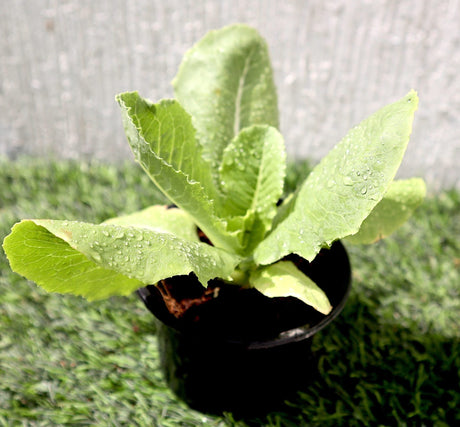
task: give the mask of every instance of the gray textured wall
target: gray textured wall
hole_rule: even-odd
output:
[[[94,158],[113,161],[131,156],[124,137],[114,95],[125,90],[139,90],[141,94],[154,100],[172,95],[170,84],[184,51],[207,30],[235,22],[245,22],[258,28],[269,43],[279,94],[282,129],[290,156],[320,158],[357,122],[384,104],[400,98],[411,88],[419,90],[420,102],[410,146],[403,164],[401,176],[423,175],[432,189],[454,186],[460,187],[460,131],[460,0],[358,0],[260,1],[124,0],[0,0],[0,154],[13,158],[21,154],[87,159]]]

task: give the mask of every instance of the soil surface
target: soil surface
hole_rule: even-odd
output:
[[[326,317],[296,298],[290,297],[269,298],[252,288],[245,288],[225,283],[219,280],[211,280],[206,289],[201,285],[194,274],[186,276],[176,276],[162,281],[155,286],[147,286],[143,295],[144,301],[149,309],[162,321],[175,329],[218,336],[231,340],[262,340],[276,337],[281,332],[294,328],[307,325],[313,326]],[[297,267],[311,278],[325,291],[334,307],[342,298],[349,281],[350,270],[343,247],[339,242],[328,249],[323,249],[311,263],[295,255],[284,258],[295,263]]]

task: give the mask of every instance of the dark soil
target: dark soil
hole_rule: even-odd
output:
[[[201,285],[194,274],[186,276],[178,276],[161,281],[157,286],[147,286],[144,295],[147,306],[160,320],[176,329],[183,331],[192,331],[231,340],[262,340],[275,337],[281,332],[298,327],[308,325],[312,326],[320,322],[325,316],[299,300],[292,297],[268,298],[255,289],[231,285],[218,280],[209,281],[207,289]],[[295,255],[291,255],[285,258],[292,261],[327,293],[333,307],[342,299],[346,287],[342,283],[348,284],[350,271],[347,259],[343,259],[344,249],[340,243],[336,243],[329,249],[324,249],[311,263]]]

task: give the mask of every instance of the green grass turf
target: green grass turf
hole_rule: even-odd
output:
[[[204,415],[179,402],[166,387],[159,370],[155,333],[151,316],[135,296],[91,303],[77,297],[48,294],[10,271],[4,253],[0,253],[0,425],[47,426],[55,425],[142,426],[281,426],[423,425],[451,426],[460,424],[460,282],[459,278],[460,194],[453,190],[428,198],[412,220],[392,237],[369,247],[348,247],[354,273],[352,293],[342,315],[315,338],[314,346],[321,376],[278,410],[260,418],[236,419],[230,413],[219,416]],[[75,219],[97,222],[118,214],[127,213],[164,200],[136,165],[110,166],[98,164],[54,163],[32,160],[0,161],[0,241],[7,234],[13,223],[21,218],[40,217]],[[294,186],[298,176],[305,173],[305,168],[297,166],[289,170],[289,186]]]

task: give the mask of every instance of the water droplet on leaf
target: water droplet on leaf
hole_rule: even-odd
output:
[[[344,185],[345,185],[349,186],[353,184],[353,181],[351,177],[347,176],[345,176],[343,180]]]

